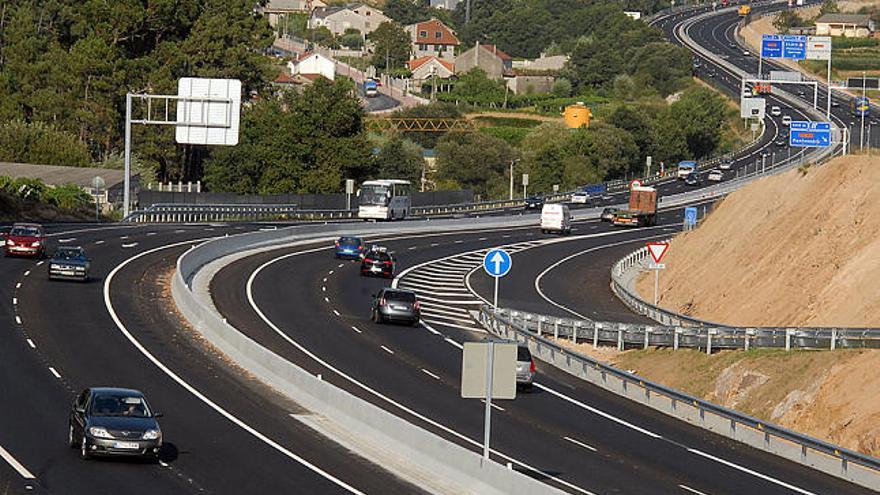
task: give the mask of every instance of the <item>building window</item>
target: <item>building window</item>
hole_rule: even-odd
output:
[[[423,38],[426,38],[427,36],[427,32],[425,31],[420,31],[419,36]]]
[[[435,39],[440,39],[442,37],[442,33],[438,31],[434,33],[435,35]]]
[[[419,46],[419,50],[422,51],[426,51],[427,49],[427,45],[423,44],[420,44]]]

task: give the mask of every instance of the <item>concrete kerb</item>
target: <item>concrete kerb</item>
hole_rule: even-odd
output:
[[[400,475],[430,486],[424,488],[441,493],[522,494],[545,493],[564,493],[527,476],[493,462],[483,463],[480,455],[412,424],[370,403],[317,378],[254,341],[229,324],[208,304],[199,298],[188,286],[197,272],[212,261],[247,248],[271,249],[295,242],[314,242],[328,237],[330,229],[313,232],[315,225],[308,228],[293,228],[297,233],[270,231],[215,239],[192,248],[178,259],[177,270],[172,281],[172,295],[183,316],[216,348],[259,379],[311,411],[322,416],[332,423],[334,431],[342,431],[349,441],[343,441],[348,448],[360,448],[363,454],[375,454],[378,448],[386,453],[385,459],[398,460],[388,469],[401,470]],[[407,230],[425,231],[426,224],[412,229],[381,227],[359,229],[373,234],[401,233]],[[471,218],[459,230],[469,230],[475,227]],[[449,230],[449,225],[438,225],[429,230]],[[305,422],[314,427],[315,422]]]

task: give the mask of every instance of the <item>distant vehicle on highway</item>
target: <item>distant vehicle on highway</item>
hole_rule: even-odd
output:
[[[378,95],[378,84],[376,80],[372,79],[366,79],[364,83],[364,88],[365,96],[369,98],[374,97]]]
[[[526,210],[534,210],[541,209],[544,205],[544,199],[539,196],[529,196],[524,201]]]
[[[740,17],[744,17],[748,16],[751,12],[751,6],[747,5],[740,5],[737,10],[738,14]]]
[[[587,204],[590,198],[589,194],[583,191],[579,191],[572,194],[571,199],[571,203],[576,204]]]
[[[32,223],[15,223],[6,236],[4,247],[4,252],[5,256],[28,256],[42,258],[45,254],[46,238],[45,233],[41,225]]]
[[[686,184],[690,186],[697,186],[701,184],[701,180],[699,174],[696,173],[688,175],[685,179],[685,184]]]
[[[640,227],[656,225],[656,218],[658,199],[658,194],[655,188],[639,186],[631,188],[628,209],[616,212],[612,221],[613,225]],[[696,172],[690,175],[696,176]]]
[[[722,170],[714,169],[709,171],[707,176],[707,180],[714,182],[719,182],[723,180],[723,174]]]
[[[789,116],[787,115],[782,117],[782,124],[786,126],[790,126],[792,121],[792,118]]]
[[[603,221],[612,222],[616,213],[620,210],[614,207],[607,207],[603,209],[600,215],[600,220]]]
[[[750,54],[749,50],[744,49],[743,51],[742,49],[742,55],[749,58]]]
[[[778,106],[772,106],[770,110],[770,115],[776,117],[780,116],[781,114],[781,108]]]
[[[344,236],[338,239],[335,243],[335,257],[339,259],[360,259],[365,250],[365,246],[363,241],[360,237]]]
[[[683,179],[692,174],[698,172],[698,165],[696,161],[682,161],[678,163],[677,170],[677,177]]]
[[[407,290],[392,288],[383,288],[378,293],[373,296],[373,301],[371,309],[371,320],[376,323],[382,323],[386,321],[410,323],[412,325],[418,324],[420,317],[420,304],[414,292]]]
[[[784,147],[788,145],[788,139],[783,137],[784,138],[780,138],[775,141],[775,145],[779,147]]]
[[[58,248],[52,256],[48,263],[48,275],[49,279],[73,279],[87,281],[89,277],[90,262],[83,248],[78,246],[63,246]]]
[[[517,346],[516,373],[516,381],[517,385],[522,387],[527,390],[531,389],[536,373],[536,368],[534,360],[529,349],[525,344],[519,343]]]
[[[542,233],[557,233],[566,235],[570,234],[572,228],[571,223],[572,219],[569,207],[565,204],[556,203],[552,204],[545,204],[542,209],[540,223]]]
[[[730,170],[732,167],[733,163],[733,159],[731,158],[724,158],[720,160],[718,168],[721,170]]]
[[[161,429],[156,419],[162,415],[151,410],[143,394],[136,390],[120,388],[90,388],[82,391],[73,402],[68,421],[68,445],[72,448],[79,448],[81,458],[85,459],[99,455],[138,456],[157,460],[163,442]]]
[[[389,278],[393,278],[395,267],[395,260],[392,254],[384,247],[373,246],[369,251],[365,252],[361,263],[360,272],[362,276],[377,276]]]
[[[411,208],[411,201],[410,192],[411,184],[408,180],[392,179],[384,179],[380,180],[371,180],[363,182],[357,193],[359,200],[358,217],[363,219],[386,220],[404,219],[408,216]]]

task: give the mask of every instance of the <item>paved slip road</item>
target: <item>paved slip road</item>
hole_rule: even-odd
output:
[[[460,343],[486,337],[463,319],[473,297],[455,289],[453,282],[464,277],[479,254],[462,261],[436,261],[435,269],[412,279],[423,298],[426,326],[375,325],[368,319],[370,296],[388,281],[359,277],[356,263],[333,259],[329,243],[318,245],[280,249],[242,259],[221,270],[211,286],[218,309],[238,328],[304,368],[407,419],[477,451],[481,436],[483,405],[479,401],[459,399]],[[514,401],[499,401],[493,413],[493,458],[500,462],[513,462],[519,468],[573,493],[686,493],[691,489],[710,494],[741,493],[865,493],[857,487],[811,471],[681,423],[543,366],[537,387]],[[533,281],[528,275],[551,260],[575,251],[628,241],[638,244],[646,236],[666,235],[677,227],[617,231],[595,221],[578,222],[576,234],[594,236],[543,246],[543,241],[555,237],[541,235],[536,227],[441,235],[414,235],[379,241],[397,253],[401,270],[424,262],[504,244],[515,244],[526,248],[514,256],[514,272],[527,275],[504,281],[501,301],[534,302]],[[248,281],[255,272],[252,288],[253,301],[266,319],[256,312],[247,296]],[[600,284],[585,287],[587,294],[604,292]],[[678,224],[677,212],[662,218]]]
[[[3,258],[0,315],[6,330],[0,337],[0,446],[35,478],[27,478],[0,460],[0,493],[102,494],[107,493],[147,494],[208,493],[346,493],[345,484],[367,493],[419,493],[419,489],[333,444],[288,416],[302,412],[300,408],[242,375],[195,342],[162,298],[169,293],[155,278],[168,276],[178,255],[191,243],[144,257],[118,273],[112,284],[112,301],[124,323],[148,351],[227,412],[277,442],[279,446],[330,472],[340,483],[317,474],[230,421],[163,373],[122,335],[104,306],[103,283],[112,268],[134,254],[166,244],[255,229],[259,226],[122,226],[83,231],[79,226],[56,227],[50,244],[83,245],[93,259],[94,280],[88,283],[47,281],[44,263],[37,267],[32,259]],[[154,408],[166,414],[160,419],[166,444],[160,465],[130,460],[80,460],[76,451],[66,447],[66,418],[75,390],[93,385],[129,386],[143,390]]]

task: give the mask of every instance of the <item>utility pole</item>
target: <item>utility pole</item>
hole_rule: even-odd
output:
[[[465,17],[465,24],[469,23],[470,17],[471,6],[471,2],[470,0],[466,0],[466,5],[465,3],[466,8]]]
[[[865,123],[865,117],[868,111],[860,111],[861,115],[860,145],[860,151],[864,151],[864,145]],[[862,104],[866,104],[866,73],[867,72],[863,71],[863,79]]]
[[[510,177],[509,196],[509,200],[513,200],[514,192],[514,167],[515,163],[519,162],[521,159],[515,159],[510,161]]]

